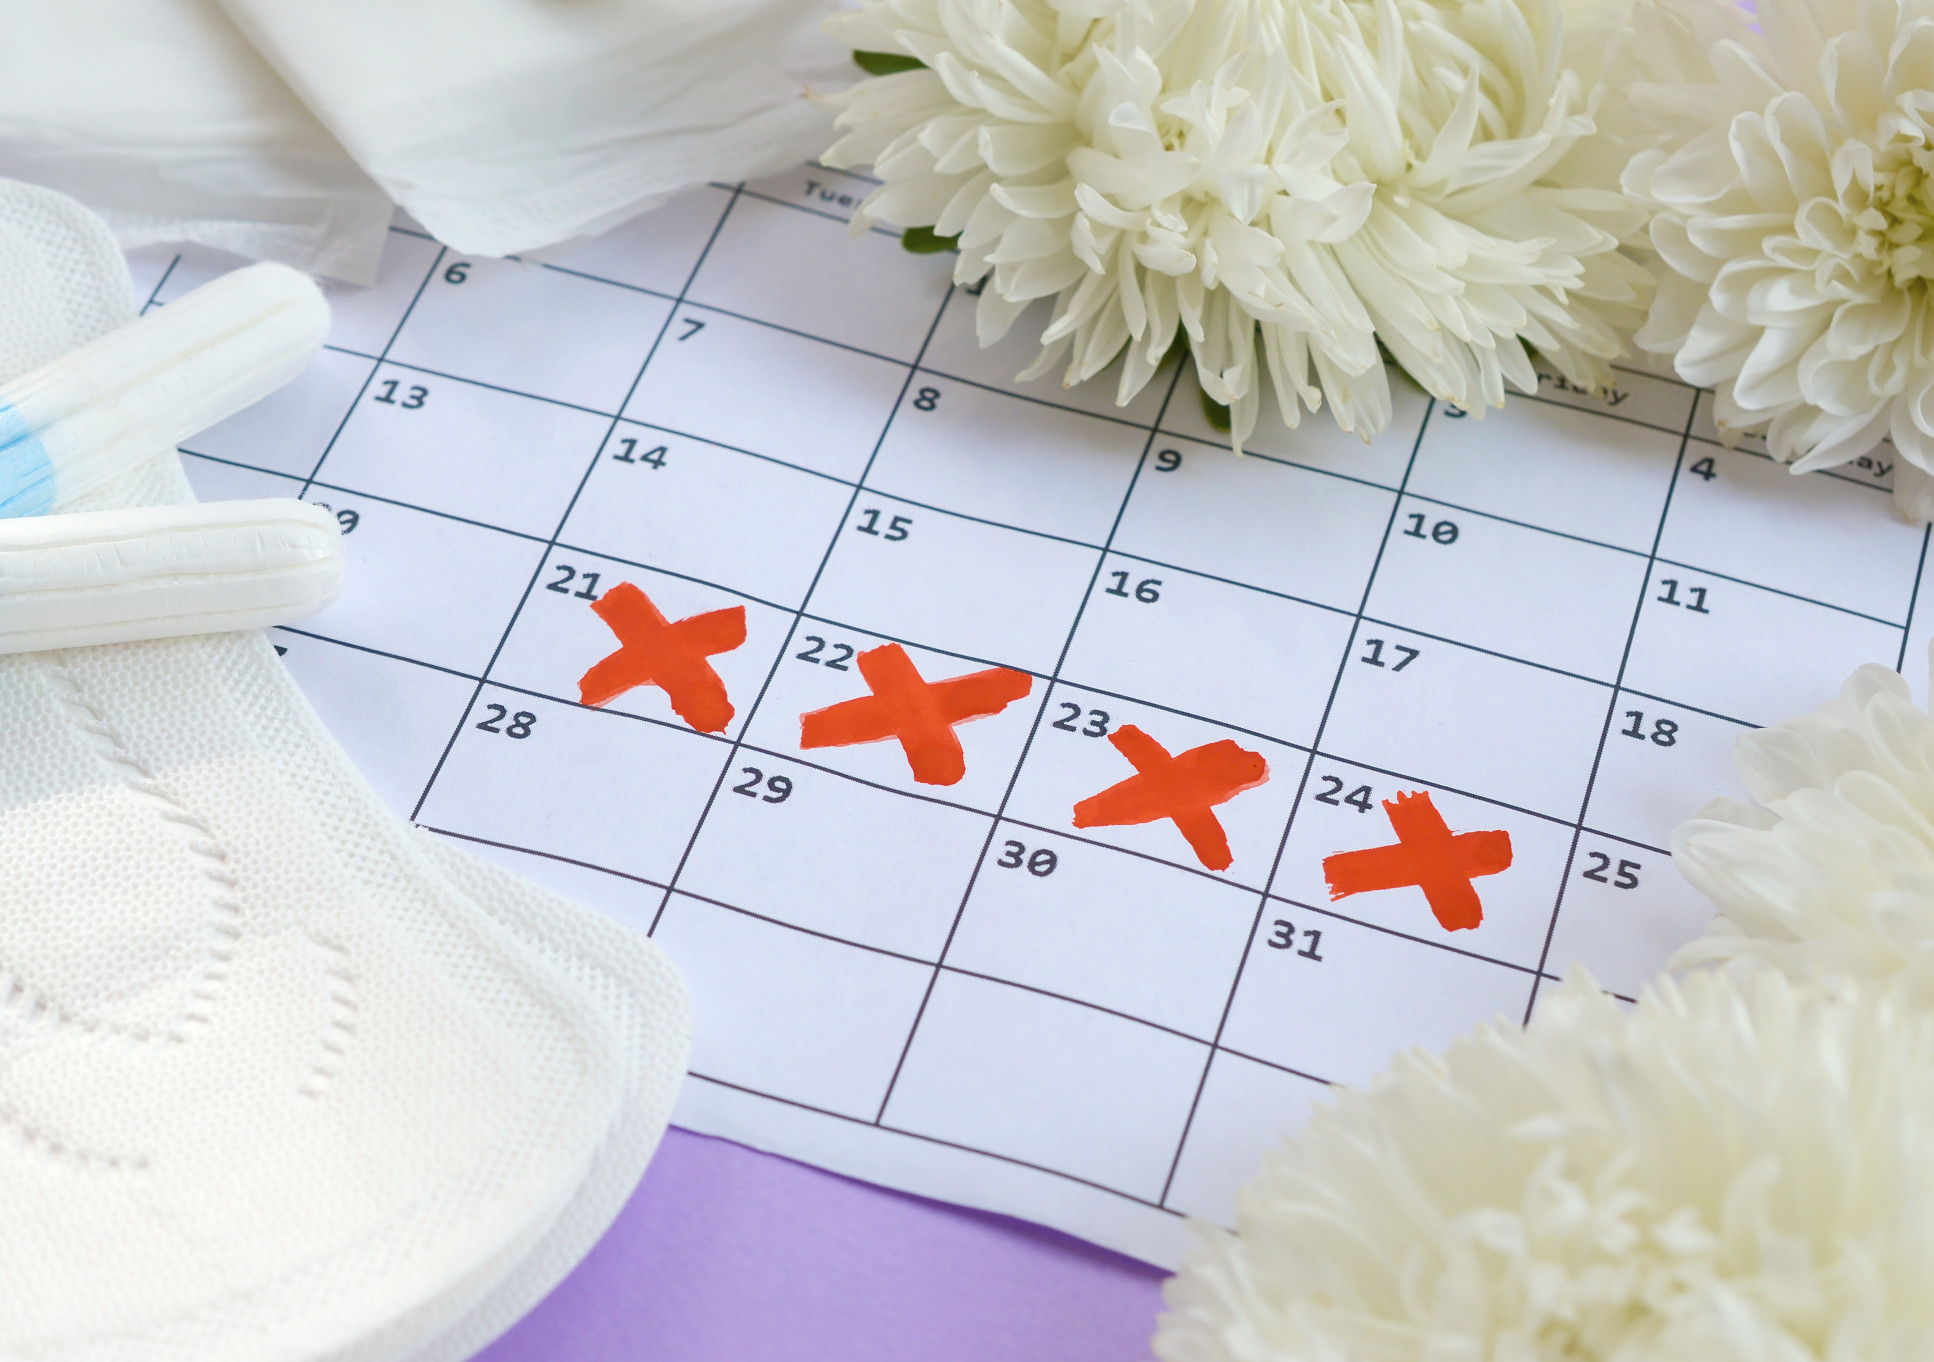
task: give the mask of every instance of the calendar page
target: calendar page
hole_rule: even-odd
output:
[[[1210,426],[1192,375],[1173,364],[1124,408],[1109,376],[1081,388],[1018,380],[1044,312],[984,351],[950,261],[847,226],[866,181],[812,167],[747,186],[713,186],[546,264],[462,258],[399,224],[374,289],[336,291],[333,341],[295,384],[184,450],[203,498],[299,495],[335,511],[351,567],[339,604],[275,638],[288,666],[370,781],[401,815],[655,937],[690,983],[698,1035],[678,1123],[895,1187],[1034,1219],[1162,1265],[1177,1263],[1188,1215],[1229,1223],[1237,1187],[1331,1084],[1364,1084],[1404,1047],[1439,1046],[1484,1020],[1522,1021],[1574,961],[1629,999],[1709,917],[1668,859],[1672,825],[1734,782],[1734,739],[1826,700],[1857,664],[1903,665],[1925,685],[1924,531],[1894,517],[1888,455],[1797,479],[1758,450],[1718,444],[1708,394],[1633,372],[1596,398],[1547,373],[1540,393],[1482,417],[1433,404],[1399,375],[1391,429],[1367,445],[1319,414],[1288,432],[1269,414],[1242,458]],[[163,305],[234,262],[152,253],[136,260],[149,305]]]

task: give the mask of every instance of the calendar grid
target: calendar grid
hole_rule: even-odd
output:
[[[409,818],[415,822],[486,685],[495,666],[549,560],[549,550],[555,546],[577,502],[616,430],[619,417],[613,415],[608,418],[611,423],[588,460],[572,494],[547,541],[547,550],[531,573],[523,592],[486,664],[469,701],[466,705],[413,807]],[[705,260],[737,201],[738,191],[734,190],[678,294],[681,301],[702,268]],[[675,305],[667,314],[626,392],[627,403],[646,372],[677,312]],[[435,273],[444,256],[441,250],[419,291]]]
[[[590,879],[626,886],[640,928],[692,950],[692,943],[749,942],[775,960],[817,961],[840,980],[906,979],[905,1007],[867,1002],[858,1009],[879,1018],[877,1048],[884,1057],[864,1101],[742,1063],[747,1051],[720,1051],[694,1064],[695,1087],[744,1095],[831,1120],[834,1125],[990,1159],[1161,1212],[1163,1220],[1203,1212],[1202,1168],[1221,1156],[1238,1108],[1230,1102],[1271,1101],[1334,1081],[1362,1082],[1363,1070],[1349,1045],[1304,1043],[1325,1028],[1349,1032],[1357,1003],[1373,1008],[1402,1001],[1405,979],[1465,994],[1419,1008],[1446,1015],[1509,996],[1528,1015],[1552,970],[1573,958],[1594,958],[1576,937],[1578,916],[1624,911],[1628,901],[1601,888],[1573,884],[1588,844],[1629,848],[1648,868],[1669,854],[1658,826],[1632,815],[1655,773],[1704,755],[1780,712],[1754,690],[1705,684],[1708,673],[1660,667],[1660,632],[1696,618],[1668,609],[1661,624],[1648,615],[1662,569],[1696,574],[1716,591],[1705,639],[1727,639],[1724,629],[1802,627],[1840,633],[1832,647],[1869,649],[1874,630],[1888,630],[1886,654],[1905,661],[1929,540],[1921,534],[1913,572],[1893,549],[1871,587],[1850,572],[1821,575],[1794,568],[1784,558],[1746,551],[1721,517],[1731,503],[1709,500],[1705,512],[1680,513],[1679,502],[1710,483],[1686,479],[1693,456],[1721,456],[1719,489],[1772,461],[1758,450],[1717,446],[1700,434],[1708,400],[1673,380],[1632,372],[1613,396],[1618,411],[1549,380],[1558,391],[1519,398],[1517,411],[1560,415],[1494,414],[1489,424],[1446,410],[1399,386],[1397,418],[1411,445],[1342,461],[1326,423],[1296,434],[1258,432],[1258,449],[1233,462],[1198,416],[1185,364],[1166,373],[1159,399],[1152,391],[1130,412],[1050,391],[1029,391],[995,378],[992,363],[971,357],[971,322],[962,320],[973,299],[896,251],[876,262],[890,277],[928,271],[917,320],[911,307],[879,329],[838,314],[846,302],[822,286],[803,287],[797,299],[770,301],[760,289],[784,286],[777,258],[757,250],[788,250],[845,219],[811,203],[788,201],[781,185],[719,186],[671,234],[685,233],[691,251],[641,270],[620,252],[516,268],[471,261],[472,283],[446,289],[441,272],[456,257],[402,227],[398,249],[409,260],[410,283],[392,280],[387,302],[332,341],[330,382],[344,385],[327,429],[313,424],[309,459],[300,468],[246,446],[213,442],[189,461],[235,487],[271,480],[338,505],[364,504],[364,530],[352,543],[393,553],[380,534],[421,533],[479,565],[455,576],[484,594],[479,618],[490,620],[464,648],[346,625],[331,617],[283,632],[305,686],[318,675],[385,675],[404,691],[435,699],[435,748],[427,735],[403,804],[428,832],[513,858],[542,880],[544,864],[586,877],[555,881],[567,893],[590,889]],[[989,1008],[1051,1007],[1096,1020],[1069,1019],[1065,1035],[1148,1037],[1115,1041],[1121,1055],[1167,1055],[1165,1074],[1187,1070],[1186,1086],[1172,1075],[1174,1121],[1141,1133],[1150,1171],[1131,1177],[1089,1157],[1042,1154],[1035,1144],[934,1118],[934,1074],[957,1062],[963,1018],[982,1018]],[[768,710],[790,712],[800,696],[840,694],[832,676],[793,661],[802,639],[895,644],[968,667],[1012,667],[1040,683],[997,742],[979,736],[974,780],[956,790],[907,785],[900,769],[848,754],[797,752]],[[701,732],[672,717],[661,699],[588,707],[571,684],[581,664],[567,660],[562,671],[532,660],[555,648],[573,612],[537,588],[563,565],[652,587],[668,614],[701,608],[708,599],[742,602],[757,624],[757,661],[726,673],[740,713],[720,732]],[[1272,791],[1230,805],[1232,841],[1244,816],[1249,820],[1233,868],[1216,872],[1193,858],[1164,825],[1159,836],[1069,827],[1052,772],[1087,759],[1090,772],[1121,768],[1094,762],[1109,747],[1047,734],[1054,702],[1100,705],[1120,723],[1136,721],[1167,743],[1203,742],[1192,731],[1264,747],[1279,770]],[[788,773],[809,800],[794,798],[784,817],[848,819],[851,830],[830,834],[864,848],[870,821],[943,829],[961,845],[921,874],[931,937],[880,927],[856,908],[827,914],[812,896],[819,888],[765,889],[722,875],[720,858],[745,854],[761,806],[722,797],[742,758]],[[1384,899],[1330,903],[1309,868],[1351,836],[1390,834],[1371,801],[1397,790],[1430,790],[1455,830],[1509,827],[1520,854],[1511,891],[1495,904],[1488,888],[1481,935],[1437,931],[1417,910]],[[988,953],[1014,949],[1012,913],[1040,914],[1040,921],[1077,912],[1073,894],[1099,885],[1145,885],[1164,911],[1202,937],[1193,1000],[1186,1009],[1132,991],[1110,993],[1066,955],[1031,973],[1028,958]],[[897,572],[919,558],[871,558],[866,540],[845,540],[860,506],[907,513],[918,522],[914,544],[960,544],[967,555],[1017,553],[1016,562],[1054,564],[1053,591],[1013,595],[1013,584],[996,583],[1036,633],[1010,647],[1000,635],[963,628],[941,608],[884,615],[853,574]],[[509,439],[552,441],[573,452],[592,419],[605,423],[588,464],[539,445],[532,466],[562,513],[395,475],[369,453],[415,433],[394,407],[367,407],[383,374],[419,378],[434,389],[430,412],[454,412],[476,424],[510,414]],[[640,773],[656,787],[689,768],[675,804],[668,787],[631,807],[664,811],[663,850],[635,853],[623,840],[597,842],[547,829],[542,820],[551,788],[502,792],[503,816],[481,816],[476,780],[505,762],[543,765],[545,735],[583,741],[645,762]],[[600,471],[622,433],[673,445],[674,472],[693,469],[776,500],[747,511],[746,528],[780,526],[757,519],[785,504],[798,514],[794,575],[744,572],[716,555],[686,553],[648,529],[661,519],[628,530],[620,517],[675,495],[671,474]],[[1579,736],[1562,754],[1554,751],[1549,780],[1524,776],[1523,756],[1491,767],[1445,764],[1456,743],[1419,749],[1380,735],[1376,706],[1394,706],[1392,723],[1436,685],[1481,697],[1488,688],[1509,704],[1564,704],[1580,711],[1601,696],[1607,704],[1588,739],[1588,717],[1579,711],[1562,731]],[[1455,472],[1460,459],[1489,460],[1493,446],[1581,434],[1614,454],[1584,474],[1614,479],[1600,501],[1661,489],[1656,516],[1635,526],[1631,510],[1602,518]],[[804,383],[842,384],[852,374],[854,411],[875,422],[865,427],[869,450],[852,420],[838,427],[843,445],[802,429],[800,437],[715,414],[700,400],[684,400],[675,385],[692,383],[695,364],[753,362],[750,373],[780,379],[794,360],[813,376],[779,384],[800,402],[799,423],[816,411]],[[1435,577],[1478,572],[1470,581],[1491,590],[1483,559],[1523,562],[1540,611],[1596,572],[1601,597],[1640,571],[1639,599],[1615,627],[1596,597],[1564,646],[1431,594]],[[1238,623],[1252,638],[1282,638],[1281,650],[1302,650],[1293,679],[1295,703],[1231,701],[1236,692],[1214,675],[1158,667],[1178,645],[1208,635],[1208,611]],[[1178,491],[1219,480],[1285,499],[1284,536],[1293,542],[1276,559],[1206,549],[1200,537],[1177,531],[1174,507],[1201,493]],[[1069,460],[1046,465],[1039,502],[985,494],[927,471],[961,458],[949,412],[974,438],[1001,442],[1038,427],[1040,441],[1069,440]],[[633,333],[643,360],[603,384],[576,381],[532,349],[539,336],[560,336],[558,312],[582,300],[590,317],[649,318],[651,329],[606,332],[629,365]],[[1677,753],[1661,759],[1651,746],[1609,742],[1622,703],[1633,700],[1676,718],[1683,730]],[[504,743],[470,733],[487,699],[521,700],[543,717],[538,743]],[[1052,885],[988,868],[1007,834],[1060,849],[1062,868]],[[1342,963],[1307,967],[1263,946],[1271,919],[1280,911],[1299,926],[1322,929],[1324,953]],[[1463,526],[1465,546],[1442,558],[1397,534],[1408,514],[1445,513]],[[1359,667],[1367,633],[1424,648],[1425,666],[1385,686],[1390,673]],[[1161,580],[1162,607],[1102,604],[1104,574],[1122,568]],[[1353,990],[1284,1030],[1287,1005],[1276,1000],[1311,988]],[[1232,652],[1228,668],[1248,667],[1261,685],[1292,690],[1292,677],[1268,669],[1277,654]],[[476,299],[534,302],[541,310],[530,340],[518,340],[516,311],[478,312]],[[1360,814],[1311,803],[1319,774],[1339,783],[1323,797],[1337,806],[1344,776],[1362,784]],[[506,326],[506,344],[475,349],[452,327]],[[705,337],[690,348],[664,345],[680,319],[707,322]],[[911,416],[914,389],[931,379],[941,418]],[[1884,460],[1864,465],[1873,476],[1825,475],[1883,493]],[[180,278],[171,259],[151,293],[151,304],[180,292]],[[995,1093],[1020,1080],[1013,1057],[988,1070]],[[864,293],[858,270],[831,253],[821,262]],[[568,657],[605,637],[572,623]],[[701,982],[728,956],[682,960]],[[720,387],[711,401],[770,400]],[[783,268],[812,272],[816,258],[804,250]],[[581,773],[589,792],[601,777],[595,761]],[[1609,980],[1607,990],[1628,998],[1636,984]],[[1327,576],[1318,554],[1347,560]],[[864,1158],[833,1165],[866,1175]],[[840,191],[815,169],[829,202]],[[321,653],[369,659],[365,663],[323,660]],[[1287,769],[1300,758],[1302,770],[1292,790]],[[741,539],[728,519],[718,537]],[[1076,587],[1070,564],[1078,563],[1086,586]]]
[[[885,1116],[926,1012],[973,892],[999,831],[1081,623],[1098,584],[1123,517],[1146,466],[1149,454],[1160,432],[1160,420],[1180,378],[1179,366],[1163,397],[1113,517],[1104,544],[1092,547],[1098,554],[1079,605],[1074,612],[1026,736],[960,898],[913,1021],[874,1118],[874,1124],[885,1126]]]
[[[801,622],[808,618],[806,610],[865,487],[866,475],[885,442],[918,373],[918,354],[913,364],[905,366],[907,370],[886,419],[838,520],[799,605],[788,612],[792,615],[783,641],[755,698],[740,723],[738,736],[730,740],[730,750],[689,837],[647,933],[655,934],[686,865],[730,771],[737,752],[745,746],[744,737],[768,693],[773,678],[789,654]],[[936,311],[920,345],[919,355],[923,355],[940,323],[953,292],[950,286]]]
[[[1392,502],[1375,558],[1371,562],[1353,621],[1337,663],[1322,714],[1318,720],[1289,811],[1241,953],[1219,1016],[1215,1033],[1165,1178],[1160,1201],[1167,1204],[1212,1068],[1238,994],[1296,822],[1346,671],[1356,656],[1357,641],[1372,592],[1400,512],[1413,468],[1437,405],[1433,400],[1426,406]]]
[[[1662,542],[1700,398],[1696,396],[1688,409],[1684,428],[1653,536],[1651,550],[1622,650],[1619,665],[1580,804],[1579,811],[1545,935],[1524,1016],[1527,1026],[1531,1020],[1550,956],[1551,946],[1564,906],[1566,889],[1570,886],[1587,813],[1619,704],[1620,689],[1647,602],[1652,599],[1653,574],[1660,560],[1658,551]]]
[[[354,398],[335,427],[303,483],[297,497],[306,497],[347,424],[380,370],[396,340],[401,334],[429,282],[448,251],[439,245],[437,252],[386,340],[381,352],[375,357]]]

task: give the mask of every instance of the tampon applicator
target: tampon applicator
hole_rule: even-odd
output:
[[[268,627],[292,622],[328,605],[342,586],[344,564],[338,524],[325,508],[291,499],[280,498],[136,508],[0,520],[0,654]]]
[[[172,447],[257,401],[293,378],[323,344],[331,312],[311,278],[286,266],[266,262],[235,271],[0,388],[0,518],[39,515],[68,503],[164,448]]]

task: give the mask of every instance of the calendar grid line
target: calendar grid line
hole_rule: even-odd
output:
[[[351,418],[362,402],[389,352],[405,326],[440,264],[448,253],[446,248],[439,246],[397,322],[390,331],[381,351],[358,387],[356,394],[335,426],[297,494],[298,499],[306,496]]]
[[[1408,499],[1519,528],[1536,531],[1590,546],[1638,558],[1647,557],[1643,551],[1488,511],[1472,506],[1409,491]]]
[[[775,197],[760,191],[746,189],[746,196],[779,206],[788,208],[849,226],[851,218],[827,210],[812,208]],[[899,239],[903,233],[872,224],[867,230],[871,234]]]
[[[482,691],[531,594],[537,587],[550,553],[575,507],[577,502],[616,430],[617,418],[612,416],[610,425],[588,460],[574,492],[550,537],[550,544],[533,570],[510,618],[500,636],[469,701],[464,708],[409,816],[412,822],[418,817]],[[695,279],[737,201],[736,193],[726,203],[681,290],[681,297]],[[626,395],[627,403],[646,372],[676,314],[674,307],[668,312],[644,358],[637,368]],[[431,276],[436,267],[433,262]]]
[[[1060,675],[1101,576],[1112,543],[1159,434],[1161,420],[1183,372],[1179,365],[1148,428],[1148,433],[1113,518],[1106,541],[1097,549],[1094,567],[1062,641],[1056,662],[995,812],[995,822],[988,832],[955,910],[934,971],[930,977],[875,1117],[875,1124],[883,1124],[888,1109],[944,965],[999,828],[1034,743]]]
[[[1863,619],[1890,628],[1904,630],[1908,627],[1905,623],[1893,621],[1845,606],[1814,598],[1795,592],[1738,577],[1713,569],[1656,555],[1653,560],[1656,564],[1699,573],[1735,584],[1781,596]]]
[[[1215,1058],[1249,962],[1298,813],[1302,809],[1310,778],[1347,669],[1356,656],[1355,648],[1368,604],[1395,526],[1403,496],[1436,407],[1434,399],[1425,408],[1399,487],[1395,492],[1378,547],[1365,580],[1355,619],[1348,633],[1281,834],[1221,1011],[1218,1023],[1167,1172],[1160,1199],[1167,1202],[1188,1143]]]
[[[1395,485],[1370,477],[1302,461],[1288,456],[1250,449],[1244,450],[1240,457],[1268,463],[1285,468],[1313,474],[1338,481],[1376,489],[1388,493],[1395,493],[1397,489]],[[1181,432],[1169,430],[1162,433],[1173,439],[1185,442],[1200,449],[1224,455],[1233,454],[1229,445],[1207,440]]]
[[[1136,421],[1129,417],[1114,415],[1031,393],[1021,392],[982,380],[965,377],[958,373],[923,364],[919,370],[926,375],[995,395],[1016,399],[1027,403],[1110,423],[1139,431],[1148,431],[1149,423]],[[1151,387],[1161,380],[1163,370],[1168,367],[1165,362],[1148,381]]]
[[[839,1120],[979,1156],[1049,1175],[1061,1180],[1081,1185],[1177,1218],[1184,1214],[1115,1187],[1052,1167],[991,1150],[901,1127],[879,1124],[866,1119],[711,1076],[696,1070],[688,1070],[688,1076],[725,1088]]]
[[[1349,923],[1358,927],[1493,965],[1525,975],[1537,975],[1538,967],[1519,963],[1494,955],[1453,945],[1449,942],[1416,935],[1385,924],[1339,912],[1334,907],[1307,902],[1270,891],[1267,896],[1269,901],[1287,905],[1306,912],[1314,912],[1325,918]]]
[[[675,303],[678,295],[598,274],[547,261],[536,262],[540,268],[558,274],[598,283]]]
[[[144,315],[155,306],[158,297],[182,259],[182,253],[177,251],[165,268],[140,309],[138,315]]]
[[[619,870],[582,859],[452,830],[425,823],[416,823],[415,826],[427,832],[448,838],[532,856],[593,871],[658,889],[664,889],[664,884],[647,877]]]
[[[848,487],[856,486],[852,480],[771,454],[734,445],[674,428],[621,415],[618,419],[620,425],[633,426],[749,457]]]
[[[1895,667],[1895,671],[1904,673],[1906,651],[1918,602],[1918,597],[1924,574],[1930,541],[1934,539],[1934,523],[1923,529],[1923,541],[1917,562],[1914,580],[1910,593],[1906,615],[1907,622],[1902,628],[1902,640]]]
[[[864,481],[893,427],[915,379],[919,355],[909,366],[892,406],[879,431],[862,472],[837,520],[798,608],[794,609],[784,640],[740,725],[732,746],[680,856],[668,887],[647,933],[654,936],[691,854],[708,820],[738,751],[780,668],[787,659],[808,606],[826,568],[838,546],[865,486]],[[919,352],[923,354],[938,329],[954,290],[949,285],[926,331]]]
[[[1671,437],[1679,434],[1675,430],[1640,418],[1625,415],[1609,407],[1589,407],[1544,396],[1542,392],[1514,393],[1514,397],[1552,407],[1581,412],[1590,415],[1600,415],[1625,424]],[[1635,374],[1636,377],[1651,379],[1653,375]],[[1687,385],[1674,384],[1682,388]]]
[[[529,400],[547,405],[576,411],[610,421],[618,419],[617,414],[541,393],[512,388],[505,385],[468,377],[391,357],[385,354],[378,357],[378,367],[387,366],[465,386]]]
[[[1339,763],[1350,768],[1383,775],[1401,783],[1424,786],[1557,825],[1571,827],[1573,820],[1430,778],[1374,765],[1258,730],[1249,729],[1184,708],[1062,679],[1054,686],[1156,710]],[[791,753],[740,740],[740,749],[874,789],[982,817],[997,817],[991,811],[926,793],[879,782]],[[492,678],[487,683],[490,688],[577,709],[642,723],[714,743],[731,744],[732,740],[718,734],[696,732],[685,723],[608,707],[590,705],[566,695]],[[1261,888],[1177,860],[1004,814],[999,819],[1018,827],[1145,859],[1221,884],[1260,894]],[[290,626],[277,626],[279,631],[410,664],[473,682],[484,679],[477,674]],[[1585,831],[1597,836],[1661,854],[1670,854],[1665,849],[1586,824]],[[807,620],[867,633],[844,623],[806,616]],[[964,661],[1003,665],[959,654],[944,654]],[[926,645],[889,637],[889,641],[926,649]],[[1676,708],[1692,709],[1671,701],[1645,696]],[[586,861],[589,868],[624,874]],[[503,844],[512,849],[548,854],[534,849]],[[701,585],[715,585],[696,578],[685,578]]]
[[[1015,987],[1087,1009],[1119,1017],[1208,1046],[1217,1045],[1213,1039],[1067,993],[897,950],[789,921],[726,899],[593,862],[511,842],[464,833],[421,822],[416,826],[438,835],[567,864],[664,891],[779,928],[880,956]],[[1268,901],[1406,941],[1526,975],[1539,974],[1538,968],[1418,935],[1312,903],[1197,871],[1206,879],[1237,892],[1263,895]],[[1095,846],[1185,870],[1190,868],[1147,853],[1091,842]],[[1005,817],[999,821],[1054,835],[1059,831]],[[1294,1067],[1244,1054],[1248,1058],[1307,1077],[1315,1077]],[[995,816],[974,810],[963,810],[990,819]]]
[[[1687,438],[1712,449],[1749,456],[1780,467],[1791,468],[1767,452],[1742,445],[1730,445],[1694,432]],[[1845,473],[1837,466],[1832,468],[1816,469],[1798,476],[1822,476],[1886,495],[1893,495],[1890,488],[1873,479]]]
[[[1570,885],[1587,816],[1618,706],[1618,696],[1645,611],[1650,601],[1663,538],[1702,396],[1695,392],[1656,525],[1651,554],[1626,635],[1620,663],[1580,802],[1576,823],[1546,929],[1537,972],[1522,1020],[1529,1025],[1549,962],[1551,947],[1564,906],[1565,896]]]
[[[1633,696],[1729,723],[1750,730],[1760,729],[1763,725],[1718,711],[1698,707],[1622,684],[1615,688],[1624,695]]]

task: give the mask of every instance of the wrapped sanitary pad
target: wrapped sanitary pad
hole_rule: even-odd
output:
[[[651,943],[486,865],[387,813],[324,731],[261,634],[231,633],[0,656],[0,1086],[0,1357],[54,1362],[462,1359],[489,1341],[570,1269],[622,1205],[663,1131],[688,1052],[688,1006],[676,975]],[[0,383],[130,319],[129,276],[107,230],[70,199],[0,181]],[[167,448],[75,504],[77,513],[188,500],[179,462]]]
[[[352,283],[372,283],[393,209],[387,199],[224,17],[214,0],[8,0],[0,43],[0,174],[39,183],[77,198],[103,216],[125,249],[153,242],[197,242],[256,259],[277,261]]]
[[[834,0],[421,0],[402,7],[383,0],[333,0],[324,6],[273,0],[220,0],[226,12],[366,171],[437,238],[460,252],[493,255],[530,251],[603,230],[705,180],[734,180],[796,164],[828,143],[831,121],[803,98],[803,87],[844,84],[857,76],[847,51],[819,31]]]

